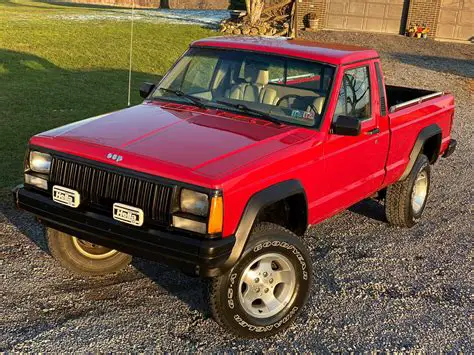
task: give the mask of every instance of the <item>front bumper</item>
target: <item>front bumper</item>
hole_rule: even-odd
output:
[[[219,275],[226,271],[224,264],[230,255],[235,242],[234,236],[213,240],[200,239],[165,230],[143,227],[135,227],[126,225],[117,221],[110,217],[89,211],[82,211],[55,203],[51,198],[33,190],[26,189],[22,184],[13,190],[14,199],[17,206],[36,215],[41,222],[50,227],[85,240],[132,255],[164,263],[176,267],[186,273],[206,277],[211,277]]]

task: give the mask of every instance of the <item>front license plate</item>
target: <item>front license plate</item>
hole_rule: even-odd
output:
[[[115,220],[136,226],[142,226],[144,222],[144,213],[142,209],[134,207],[119,203],[113,203],[113,217]]]
[[[80,196],[79,192],[71,189],[56,185],[54,185],[52,191],[52,197],[55,202],[71,207],[76,208],[80,205]]]

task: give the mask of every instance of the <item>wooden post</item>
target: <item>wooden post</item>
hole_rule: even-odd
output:
[[[290,21],[290,26],[293,38],[298,38],[298,18],[297,6],[298,0],[294,0],[292,7]]]

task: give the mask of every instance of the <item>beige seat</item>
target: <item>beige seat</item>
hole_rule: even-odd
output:
[[[315,110],[320,116],[324,106],[325,101],[325,97],[315,97],[311,104],[307,101],[312,98],[305,97],[307,98],[302,97],[301,99],[296,99],[296,101],[290,102],[290,99],[284,97],[280,105],[280,106],[288,108],[295,110],[304,110],[307,112],[312,112]]]
[[[325,97],[317,97],[313,102],[313,106],[316,110],[319,115],[321,116],[325,101]]]
[[[269,74],[268,70],[258,70],[253,66],[246,66],[245,71],[245,78],[246,82],[244,83],[234,85],[226,94],[228,98],[245,101],[258,102],[271,105],[275,105],[278,101],[277,90],[265,87],[269,82]]]
[[[231,99],[240,100],[245,101],[256,102],[259,95],[259,91],[258,87],[253,85],[249,83],[244,83],[240,84],[235,84],[228,92],[226,96]]]
[[[257,78],[257,82],[261,87],[259,94],[259,102],[270,105],[276,105],[279,99],[278,94],[276,90],[268,87],[267,86],[269,82],[269,70],[260,70]]]

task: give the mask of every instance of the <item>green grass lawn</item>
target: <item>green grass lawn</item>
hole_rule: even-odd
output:
[[[113,18],[90,21],[71,21],[58,18],[63,15],[99,14],[106,9],[61,5],[54,5],[38,1],[21,0],[15,1],[0,0],[0,151],[2,155],[0,162],[0,191],[22,181],[22,167],[25,148],[29,138],[35,134],[57,126],[125,107],[127,103],[130,27],[130,23],[126,21],[117,21]],[[159,79],[193,40],[214,35],[214,31],[194,25],[177,25],[135,22],[134,35],[134,52],[132,84],[132,104],[139,103],[138,87],[142,81]]]

